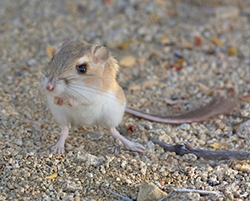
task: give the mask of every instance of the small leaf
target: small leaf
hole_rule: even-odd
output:
[[[214,143],[210,145],[215,149],[219,149],[220,148],[220,144],[218,142],[214,142]]]
[[[113,3],[112,2],[111,0],[103,0],[103,2],[105,5],[109,5]]]
[[[131,56],[126,56],[128,57],[124,57],[124,58],[120,60],[120,65],[126,67],[130,67],[134,65],[136,60],[135,59],[135,58]]]
[[[186,49],[192,49],[194,47],[193,44],[186,42],[188,43],[186,43],[182,46]]]
[[[219,150],[223,150],[227,149],[227,144],[226,143],[222,143],[214,142],[214,143],[209,146],[212,146],[214,149]]]
[[[184,58],[181,58],[177,60],[178,65],[182,68],[185,60]]]
[[[151,87],[151,86],[159,84],[159,82],[155,80],[149,80],[151,81],[146,81],[142,83],[144,87]]]
[[[130,45],[131,44],[133,43],[133,40],[127,40],[129,41],[125,41],[121,43],[120,48],[121,49],[123,50],[128,48]]]
[[[135,125],[132,125],[128,127],[127,130],[128,131],[130,131],[132,133],[135,131],[136,127]]]
[[[152,59],[160,56],[160,53],[158,52],[152,52],[149,57],[150,61]]]
[[[150,16],[153,23],[157,23],[158,22],[158,18],[157,14],[153,13],[152,12],[151,16]]]
[[[162,35],[160,38],[161,43],[164,44],[170,44],[170,41],[168,36],[166,35]]]
[[[212,37],[211,40],[215,45],[219,47],[223,46],[223,42],[218,38],[216,37]]]
[[[237,124],[232,127],[233,132],[235,132],[236,133],[240,125],[241,124]]]
[[[202,41],[201,37],[197,36],[194,37],[195,45],[197,46],[201,46],[202,42]]]
[[[45,179],[53,179],[57,177],[59,175],[56,173],[53,174],[44,178]]]
[[[183,68],[181,66],[173,64],[172,66],[171,64],[171,68],[177,71],[181,70]]]
[[[138,57],[138,61],[140,64],[144,64],[146,61],[147,60],[143,57],[140,57],[139,59]]]
[[[169,17],[174,17],[172,16],[176,15],[174,11],[168,10],[167,13],[168,18]]]
[[[141,85],[139,84],[133,84],[129,86],[128,89],[130,92],[141,90]]]
[[[237,55],[237,49],[234,47],[230,46],[229,48],[228,46],[227,53],[229,56]]]
[[[46,53],[47,55],[51,57],[53,56],[56,50],[54,47],[50,46],[48,48],[47,46]]]

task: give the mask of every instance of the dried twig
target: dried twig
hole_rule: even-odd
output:
[[[125,201],[133,201],[133,200],[127,197],[125,197],[108,189],[104,188],[105,187],[100,186],[100,190],[101,189],[105,191],[110,192],[110,193],[115,195],[121,198]]]
[[[246,160],[250,159],[250,152],[246,151],[216,151],[201,149],[193,147],[187,144],[181,145],[170,145],[165,143],[161,141],[156,140],[152,140],[152,142],[159,145],[166,151],[174,152],[179,155],[190,154],[190,153],[196,155],[197,157],[201,157],[205,159],[218,160],[230,160],[235,159],[242,160]]]
[[[171,196],[173,192],[184,193],[199,193],[201,195],[208,195],[210,194],[218,196],[222,195],[223,194],[219,191],[211,191],[203,190],[187,189],[183,188],[183,189],[172,188],[172,189],[168,195],[166,197],[162,198],[159,200],[157,201],[161,201],[168,200]]]

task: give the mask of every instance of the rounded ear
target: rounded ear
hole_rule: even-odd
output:
[[[95,63],[104,64],[109,58],[110,53],[109,52],[108,48],[107,48],[103,46],[96,46],[93,52],[93,58]]]

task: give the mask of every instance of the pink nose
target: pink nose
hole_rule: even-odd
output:
[[[49,82],[48,82],[46,86],[46,89],[49,91],[53,91],[55,87],[55,84],[53,84]]]

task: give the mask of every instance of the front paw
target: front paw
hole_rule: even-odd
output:
[[[71,98],[67,99],[63,102],[66,104],[71,107],[77,106],[77,103],[75,99]]]
[[[62,106],[64,101],[63,100],[62,98],[56,97],[54,99],[54,103],[59,106]]]

